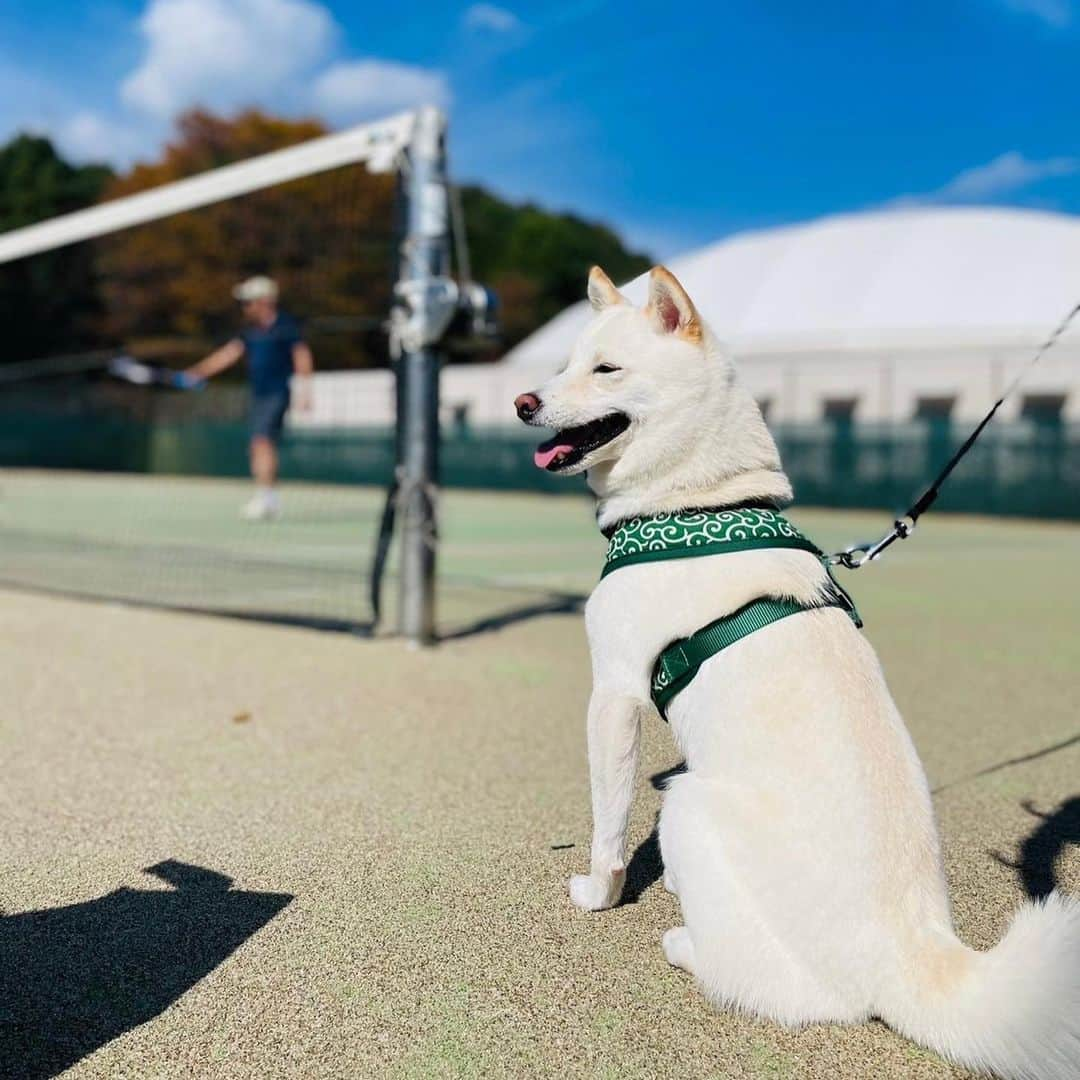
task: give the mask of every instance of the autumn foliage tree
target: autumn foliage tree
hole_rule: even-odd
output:
[[[393,175],[373,175],[359,164],[283,184],[0,268],[0,311],[10,343],[0,362],[94,347],[124,347],[140,356],[178,365],[189,362],[235,331],[239,314],[230,292],[237,281],[256,273],[270,274],[282,284],[284,305],[305,322],[320,367],[359,367],[386,362],[385,322],[395,275],[398,212]],[[628,250],[612,229],[568,214],[554,214],[531,204],[513,205],[478,186],[465,186],[462,197],[474,276],[498,293],[503,332],[501,346],[472,359],[492,359],[582,296],[589,266],[599,262],[617,281],[632,277],[649,267],[648,257]],[[0,149],[0,231],[93,203],[129,195],[326,134],[319,120],[288,120],[250,109],[229,118],[194,109],[178,118],[174,136],[158,157],[115,177],[101,167],[74,167],[61,160],[46,140],[22,136]]]
[[[234,330],[238,313],[230,292],[237,281],[258,272],[279,280],[285,306],[310,324],[308,332],[319,347],[321,366],[360,366],[378,360],[378,325],[388,309],[393,274],[394,184],[392,176],[371,174],[361,164],[300,179],[119,233],[99,243],[97,260],[110,335],[131,344],[144,355],[188,354],[205,350]],[[228,120],[198,109],[179,117],[176,136],[156,163],[140,164],[108,185],[105,198],[126,196],[234,162],[309,140],[327,132],[318,120],[283,120],[252,109]]]

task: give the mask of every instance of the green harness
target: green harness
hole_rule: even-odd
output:
[[[687,638],[677,639],[664,648],[655,662],[651,683],[651,697],[664,720],[669,702],[692,681],[703,662],[746,636],[789,615],[826,606],[844,609],[858,627],[863,625],[850,596],[834,581],[823,552],[776,510],[744,506],[739,508],[691,510],[631,519],[618,524],[609,534],[609,545],[601,578],[621,568],[639,563],[760,549],[794,549],[808,551],[824,562],[831,583],[830,594],[811,604],[775,597],[761,597],[703,627]]]

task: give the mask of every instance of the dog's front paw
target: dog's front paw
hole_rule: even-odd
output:
[[[572,902],[579,908],[589,911],[596,911],[610,908],[617,903],[621,895],[626,870],[621,869],[612,873],[602,874],[576,875],[570,879],[569,890]]]

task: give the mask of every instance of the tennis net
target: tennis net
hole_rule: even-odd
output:
[[[250,395],[243,362],[198,393],[125,382],[110,375],[110,362],[123,355],[163,372],[182,371],[240,333],[243,323],[232,289],[243,279],[262,274],[278,283],[282,309],[298,321],[320,371],[387,366],[386,327],[397,260],[397,181],[393,172],[373,173],[366,164],[379,140],[361,130],[289,147],[283,144],[319,134],[301,124],[285,132],[250,114],[229,122],[193,114],[162,162],[113,179],[85,229],[78,213],[0,236],[0,309],[6,313],[6,344],[0,355],[0,580],[14,585],[130,601],[347,625],[368,620],[367,579],[379,508],[374,493],[355,489],[356,468],[377,484],[388,483],[394,468],[394,433],[388,425],[358,432],[328,424],[306,427],[292,409],[280,448],[280,519],[250,522],[240,515],[251,494],[248,457]],[[270,153],[230,165],[243,149]],[[208,194],[184,187],[200,183]]]

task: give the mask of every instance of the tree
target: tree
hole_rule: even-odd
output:
[[[91,248],[78,245],[0,265],[0,325],[4,326],[5,340],[0,362],[11,362],[85,350],[100,343],[102,306],[98,292]],[[109,168],[98,165],[75,167],[60,158],[48,138],[21,134],[0,148],[0,231],[7,231],[94,204],[111,176]]]
[[[97,258],[112,333],[143,354],[187,360],[234,330],[237,314],[231,291],[236,281],[255,273],[269,274],[280,282],[287,307],[309,323],[321,366],[362,366],[376,361],[383,350],[376,328],[389,306],[394,215],[393,177],[372,175],[362,166],[351,166],[288,183],[175,216],[104,239]],[[250,109],[228,120],[197,109],[178,118],[177,135],[157,162],[138,165],[108,186],[107,198],[121,197],[325,134],[326,128],[316,120],[284,120]]]
[[[531,204],[512,206],[477,185],[462,188],[462,199],[474,276],[494,288],[500,299],[505,348],[513,345],[565,308],[583,298],[589,267],[599,263],[616,281],[633,278],[649,268],[652,260],[646,255],[627,250],[618,236],[605,225],[588,222],[574,215],[551,213]]]
[[[286,306],[306,321],[321,367],[359,367],[386,362],[386,342],[381,326],[389,307],[396,266],[397,210],[393,176],[371,174],[361,164],[313,176],[0,267],[0,315],[9,334],[3,360],[69,353],[96,346],[124,346],[141,357],[185,364],[236,330],[237,311],[230,290],[244,276],[265,272],[281,281]],[[582,296],[589,266],[599,262],[616,279],[632,278],[650,265],[646,256],[627,250],[613,230],[569,214],[553,214],[531,204],[514,206],[476,185],[462,190],[474,277],[500,295],[503,342],[480,359],[495,357]],[[46,139],[22,136],[0,149],[0,229],[13,228],[106,199],[119,198],[322,135],[327,130],[319,120],[287,120],[251,109],[229,118],[196,109],[179,117],[174,137],[155,161],[138,164],[119,177],[100,166],[73,167],[61,159]]]
[[[280,278],[288,305],[315,328],[380,322],[388,309],[395,266],[396,213],[392,178],[371,175],[360,166],[295,182],[121,234],[103,246],[100,265],[113,331],[144,354],[199,351],[230,331],[235,315],[229,289],[238,278],[257,271]],[[503,337],[500,347],[481,358],[497,355],[583,296],[588,268],[600,262],[617,280],[636,276],[651,265],[647,256],[628,251],[613,230],[569,214],[549,213],[534,205],[513,206],[476,185],[461,190],[474,276],[499,294]],[[252,109],[228,120],[200,110],[180,117],[177,136],[157,163],[140,165],[110,185],[108,197],[125,195],[324,134],[321,122],[283,120]],[[365,332],[323,334],[316,344],[321,366],[364,366],[385,361],[385,341],[371,325]]]

